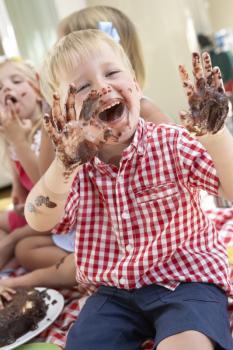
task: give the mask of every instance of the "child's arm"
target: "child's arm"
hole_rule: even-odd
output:
[[[220,182],[219,190],[219,194],[230,200],[233,200],[233,183],[232,179],[233,173],[233,138],[227,129],[224,125],[228,112],[228,100],[225,93],[220,71],[218,67],[212,68],[210,57],[207,53],[203,53],[203,68],[199,54],[193,53],[193,72],[195,80],[195,86],[189,79],[188,74],[183,65],[179,67],[180,73],[184,88],[186,92],[190,109],[188,112],[181,112],[181,119],[184,125],[203,145],[211,156],[216,168]]]
[[[57,156],[43,176],[30,192],[26,201],[24,213],[27,221],[32,228],[38,231],[45,231],[50,230],[60,221],[63,216],[66,202],[72,183],[79,169],[78,165],[67,177],[65,172],[66,170],[62,165]]]
[[[31,227],[38,231],[44,231],[51,230],[61,219],[64,213],[64,209],[71,186],[76,175],[79,171],[82,165],[90,160],[95,156],[99,149],[100,145],[107,141],[111,135],[111,131],[102,125],[98,125],[98,121],[94,120],[92,109],[99,99],[92,93],[84,102],[78,121],[76,117],[75,101],[76,90],[72,85],[69,90],[65,109],[67,114],[63,117],[60,102],[60,97],[56,94],[54,95],[52,115],[45,115],[44,122],[45,128],[53,142],[56,149],[56,154],[55,159],[44,175],[34,187],[28,196],[25,207],[25,215],[27,220]]]
[[[43,126],[42,125],[41,136],[41,144],[40,151],[38,159],[39,165],[40,173],[42,176],[51,164],[54,159],[55,155],[52,142],[50,139]]]
[[[221,196],[228,200],[233,201],[233,138],[232,136],[226,127],[225,127],[216,134],[203,136],[198,138],[210,155],[215,165],[220,182],[219,191],[219,196]]]

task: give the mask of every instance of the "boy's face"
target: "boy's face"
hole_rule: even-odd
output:
[[[5,108],[8,100],[13,103],[19,115],[20,119],[25,119],[32,118],[36,107],[38,98],[34,90],[26,78],[10,61],[0,67],[0,107]]]
[[[96,52],[89,56],[78,65],[76,71],[66,75],[62,80],[62,86],[60,84],[59,93],[64,104],[67,93],[67,88],[70,83],[74,84],[77,90],[75,104],[77,116],[80,116],[80,112],[84,113],[82,109],[84,101],[91,95],[93,97],[88,100],[89,108],[85,102],[85,113],[88,108],[91,112],[92,116],[94,115],[97,121],[111,129],[113,134],[120,143],[129,143],[136,129],[140,112],[140,105],[141,91],[135,79],[123,59],[105,42],[101,42]],[[107,143],[115,142],[111,138]],[[86,116],[87,119],[92,117],[90,116]]]

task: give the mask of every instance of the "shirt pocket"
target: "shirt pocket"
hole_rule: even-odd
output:
[[[143,187],[137,190],[135,193],[136,200],[138,204],[157,201],[165,199],[169,199],[169,197],[173,197],[178,194],[179,194],[179,190],[175,182],[167,182],[166,183],[162,183],[155,186],[155,185]]]

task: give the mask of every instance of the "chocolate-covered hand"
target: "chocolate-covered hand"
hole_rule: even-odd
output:
[[[181,121],[188,131],[197,136],[201,136],[209,133],[214,134],[216,133],[224,126],[225,120],[228,114],[228,99],[225,93],[222,79],[220,69],[217,67],[212,68],[211,60],[209,54],[205,52],[202,55],[202,62],[199,53],[193,53],[192,59],[194,80],[195,78],[195,85],[190,80],[188,74],[184,66],[180,65],[179,70],[184,89],[188,99],[189,107],[189,111],[182,111],[180,114]]]
[[[111,130],[97,119],[98,109],[100,97],[96,92],[92,92],[84,102],[79,118],[77,117],[75,107],[75,99],[76,91],[75,87],[71,85],[68,92],[67,100],[65,106],[66,111],[65,116],[63,116],[60,104],[60,98],[58,94],[54,94],[52,113],[52,115],[46,114],[44,118],[44,125],[55,146],[57,156],[63,164],[68,173],[77,167],[77,166],[85,163],[92,159],[97,153],[102,144],[106,142],[112,135]]]

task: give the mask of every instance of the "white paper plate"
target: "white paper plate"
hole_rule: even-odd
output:
[[[27,332],[27,333],[20,337],[13,343],[9,345],[2,347],[0,347],[0,350],[9,350],[14,349],[19,346],[27,342],[38,335],[39,334],[54,322],[59,315],[62,311],[64,306],[64,299],[62,294],[55,290],[51,289],[47,289],[47,294],[48,294],[50,298],[46,298],[46,302],[48,306],[47,314],[46,315],[38,324],[38,328],[32,331]],[[41,291],[47,288],[35,288],[40,291]]]

